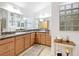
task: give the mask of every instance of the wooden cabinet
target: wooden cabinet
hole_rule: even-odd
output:
[[[17,36],[16,39],[16,44],[15,42],[16,46],[16,55],[17,55],[23,51],[24,49],[24,36],[23,35],[21,36]]]
[[[10,43],[10,55],[13,56],[15,55],[15,39],[14,37],[13,42]]]
[[[49,33],[46,33],[46,44],[47,46],[51,46],[51,37]]]
[[[20,53],[26,49],[27,49],[33,45],[34,43],[41,44],[49,46],[51,46],[51,38],[49,34],[50,33],[42,32],[31,32],[33,33],[28,33],[24,35],[20,35],[15,37],[8,38],[1,40],[0,41],[0,56],[12,56],[20,54]]]
[[[33,33],[35,32],[31,33],[31,44],[32,46],[35,42],[35,33]]]
[[[45,33],[41,32],[40,35],[40,40],[41,42],[40,43],[45,45],[46,44]]]
[[[8,38],[6,39],[0,40],[0,56],[11,56],[15,55],[15,43],[14,38]]]
[[[29,33],[25,35],[25,49],[29,48],[31,45],[30,37],[30,33]]]
[[[35,39],[36,43],[37,43],[49,46],[51,46],[51,38],[49,32],[37,32],[36,35],[36,41]]]
[[[37,32],[36,35],[36,43],[43,44],[45,45],[46,42],[45,37],[45,33],[43,32]]]
[[[39,43],[40,45],[41,41],[40,37],[41,38],[40,32],[36,32],[35,38],[36,36],[35,41],[35,43]]]

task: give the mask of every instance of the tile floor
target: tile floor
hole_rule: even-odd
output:
[[[51,56],[51,47],[46,46],[42,45],[35,44],[35,45],[31,47],[19,55],[20,56]]]

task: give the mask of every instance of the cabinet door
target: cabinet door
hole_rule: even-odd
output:
[[[51,37],[48,32],[47,34],[46,32],[46,44],[47,46],[51,46]]]
[[[1,44],[0,47],[0,55],[3,55],[3,57],[5,53],[10,50],[9,48],[9,44],[7,43],[3,43],[5,44]]]
[[[31,45],[30,38],[30,34],[26,34],[25,37],[25,49],[29,48]]]
[[[10,52],[8,51],[0,55],[1,56],[10,56]]]
[[[16,55],[23,51],[24,49],[24,36],[17,36],[16,39]]]
[[[41,37],[39,32],[37,32],[36,35],[36,41],[35,39],[36,43],[39,43],[40,45],[41,41],[40,37]]]
[[[35,42],[35,33],[31,33],[31,44],[32,46]]]
[[[45,44],[46,42],[45,37],[45,33],[40,33],[40,36],[41,44]]]
[[[10,56],[14,56],[15,54],[15,39],[13,38],[10,39],[13,40],[9,43],[10,45]]]
[[[0,43],[0,55],[5,56],[9,56],[12,55],[10,56],[15,55],[15,50],[14,45],[15,47],[14,42],[14,38],[6,38],[8,39],[1,40]],[[13,51],[12,53],[10,52]]]

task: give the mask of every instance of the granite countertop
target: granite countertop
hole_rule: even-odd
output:
[[[30,32],[20,32],[11,34],[0,35],[0,39],[2,39],[15,36],[20,35],[27,34],[28,33],[32,33]]]
[[[32,31],[20,32],[18,32],[10,34],[6,34],[0,35],[0,40],[3,39],[16,36],[21,35],[22,35],[34,32],[48,32],[44,30],[40,30],[34,31],[32,29]]]
[[[72,41],[68,41],[68,42],[64,40],[60,39],[55,39],[54,42],[57,43],[68,45],[76,46],[74,45],[76,44]]]

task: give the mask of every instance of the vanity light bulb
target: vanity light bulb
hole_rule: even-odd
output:
[[[65,52],[68,53],[70,53],[70,49],[69,48],[65,48]]]

